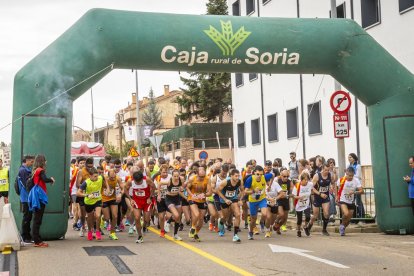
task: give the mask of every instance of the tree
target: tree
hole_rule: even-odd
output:
[[[189,78],[180,77],[186,88],[180,88],[183,92],[182,96],[177,97],[175,101],[181,107],[181,111],[176,116],[182,120],[189,120],[200,117],[207,122],[215,120],[217,117],[221,123],[222,122],[223,116],[227,109],[232,102],[231,97],[231,79],[229,73],[213,73],[191,72]],[[225,0],[209,0],[206,5],[207,9],[207,14],[212,15],[228,15],[228,7]]]
[[[143,122],[147,125],[153,126],[153,130],[158,129],[162,126],[162,116],[161,112],[156,105],[154,94],[152,87],[151,88],[149,92],[149,101],[148,105],[143,114],[143,119],[142,117]]]

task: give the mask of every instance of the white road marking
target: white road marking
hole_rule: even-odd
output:
[[[290,253],[305,257],[310,259],[324,263],[338,268],[350,268],[346,266],[332,261],[317,257],[304,253],[307,252],[313,252],[307,250],[289,247],[282,246],[269,244],[269,246],[271,249],[273,253]]]

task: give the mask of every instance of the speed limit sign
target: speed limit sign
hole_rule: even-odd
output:
[[[336,114],[338,115],[333,115],[334,127],[334,134],[335,138],[345,138],[349,137],[349,121],[348,114]]]

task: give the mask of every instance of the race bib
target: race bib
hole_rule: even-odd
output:
[[[327,186],[325,187],[321,187],[319,188],[319,192],[324,193],[328,192],[329,191],[329,187]]]
[[[100,192],[98,191],[99,192],[94,192],[92,193],[93,197],[95,197],[96,198],[100,196]]]
[[[137,190],[135,193],[136,196],[139,197],[145,197],[145,191],[141,190]]]
[[[274,202],[267,200],[267,205],[272,206],[272,207],[276,205],[275,203],[277,202]]]
[[[161,197],[164,198],[165,198],[167,191],[167,186],[165,185],[164,184],[161,188]]]
[[[0,185],[5,185],[7,182],[7,180],[5,179],[1,179],[0,181]]]
[[[226,191],[225,197],[229,198],[233,198],[236,194],[236,192],[234,191]]]
[[[172,193],[178,193],[179,191],[179,187],[172,187],[171,190]]]
[[[110,190],[105,189],[104,191],[104,195],[109,197],[113,195],[114,193],[114,189],[108,189]]]
[[[306,199],[304,200],[298,200],[298,206],[301,207],[307,207],[308,205],[308,200]]]

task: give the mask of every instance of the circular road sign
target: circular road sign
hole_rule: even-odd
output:
[[[203,152],[202,150],[199,154],[199,159],[202,159],[207,160],[208,156],[208,153],[207,152],[203,150]]]
[[[340,114],[347,113],[349,110],[351,106],[351,98],[348,92],[342,91],[340,91],[340,90],[333,93],[330,99],[330,105],[332,109],[335,113]]]

